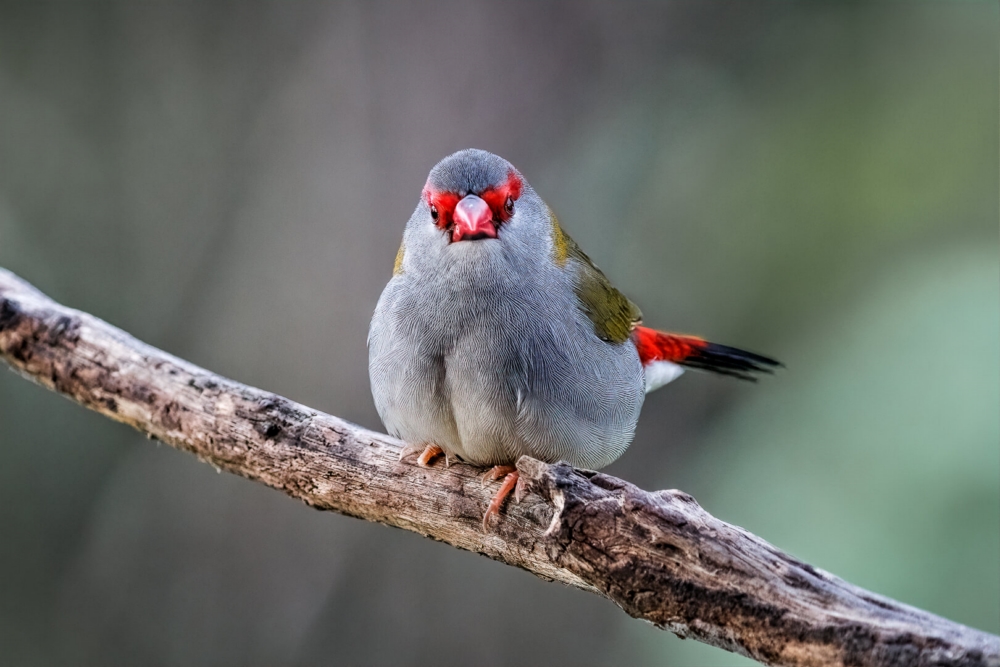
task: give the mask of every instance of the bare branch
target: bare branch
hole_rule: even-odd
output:
[[[493,534],[483,534],[480,522],[493,490],[482,487],[477,469],[462,464],[426,469],[398,461],[401,442],[277,396],[221,377],[143,343],[91,315],[60,306],[6,270],[0,269],[0,357],[23,376],[227,471],[267,484],[316,507],[410,530],[560,582],[606,596],[631,615],[677,633],[775,665],[1000,665],[1000,638],[868,592],[795,559],[748,532],[710,516],[688,495],[678,491],[647,492],[614,477],[523,457],[517,466],[534,491],[520,505],[509,504]]]

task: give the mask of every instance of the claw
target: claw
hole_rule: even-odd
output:
[[[488,519],[493,515],[499,516],[499,511],[502,504],[505,499],[516,486],[519,479],[519,473],[515,470],[507,474],[500,488],[494,496],[483,517],[483,526],[484,532],[489,532]],[[506,466],[496,466],[490,473],[496,470]]]
[[[401,449],[398,461],[402,461],[405,459],[419,454],[424,451],[424,445],[407,444]]]
[[[426,447],[417,459],[417,465],[421,467],[431,467],[435,459],[444,454],[444,450],[437,445],[429,444]]]

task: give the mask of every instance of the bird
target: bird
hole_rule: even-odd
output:
[[[659,331],[642,325],[641,309],[619,291],[565,231],[553,212],[511,162],[482,149],[465,149],[445,157],[431,169],[413,213],[406,224],[391,276],[375,307],[368,334],[369,374],[374,403],[387,432],[405,442],[400,459],[415,456],[417,465],[430,466],[443,455],[446,466],[454,459],[487,469],[483,482],[503,480],[482,518],[484,531],[512,491],[519,502],[523,492],[515,463],[522,454],[551,463],[563,460],[576,467],[597,470],[617,460],[631,443],[645,395],[679,377],[687,367],[748,380],[781,366],[769,357],[687,335]]]

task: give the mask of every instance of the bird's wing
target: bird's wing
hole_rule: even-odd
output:
[[[657,331],[640,325],[642,315],[638,307],[613,286],[605,275],[561,228],[553,214],[553,231],[557,260],[569,264],[575,271],[574,287],[581,309],[594,324],[596,336],[610,343],[619,344],[631,338],[636,347],[646,373],[647,392],[666,384],[680,375],[684,366],[753,381],[757,373],[770,373],[782,364],[774,359],[736,348],[709,342],[697,337]]]
[[[575,273],[574,289],[583,311],[594,324],[596,336],[608,342],[619,344],[627,340],[636,324],[641,320],[642,315],[638,307],[613,286],[606,276],[565,232],[563,232],[553,216],[554,232],[557,236],[557,246],[564,254],[565,261],[573,266]]]

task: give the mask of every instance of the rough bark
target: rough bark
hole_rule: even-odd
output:
[[[560,582],[606,596],[631,615],[677,633],[775,665],[1000,665],[1000,637],[978,631],[861,589],[785,554],[756,536],[708,515],[689,495],[679,491],[647,492],[614,477],[523,457],[517,466],[533,492],[521,504],[509,504],[490,535],[482,533],[481,520],[493,489],[482,487],[479,470],[462,464],[426,469],[398,461],[401,442],[261,390],[229,380],[147,345],[95,317],[57,304],[12,274],[0,268],[0,357],[20,374],[83,405],[233,473],[267,484],[315,507],[410,530]]]

